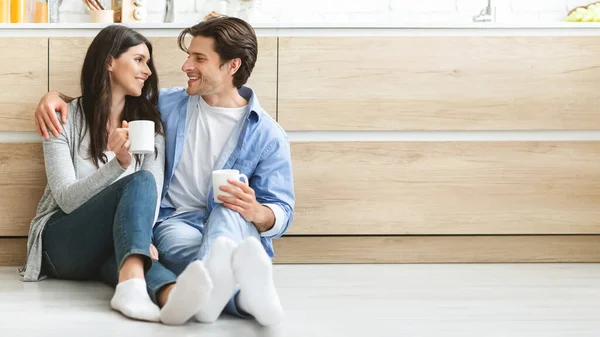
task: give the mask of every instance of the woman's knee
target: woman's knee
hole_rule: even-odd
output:
[[[153,174],[150,172],[146,170],[142,170],[135,172],[130,175],[131,177],[130,183],[135,182],[135,183],[156,185],[156,182]]]
[[[146,170],[140,170],[130,175],[129,180],[126,184],[128,188],[134,188],[143,190],[144,194],[148,196],[151,199],[157,199],[156,182],[154,176],[150,172]]]

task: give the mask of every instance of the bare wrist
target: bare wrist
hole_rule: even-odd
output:
[[[127,169],[130,165],[131,163],[131,159],[124,159],[117,157],[117,160],[119,164],[123,169]]]
[[[271,208],[267,206],[261,205],[261,221],[257,224],[256,225],[259,230],[259,232],[265,232],[269,230],[274,227],[275,221],[275,216]]]

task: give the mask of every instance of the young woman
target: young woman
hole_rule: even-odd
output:
[[[153,64],[151,43],[140,34],[125,26],[113,25],[102,30],[88,48],[81,72],[81,96],[69,103],[68,121],[58,138],[51,137],[43,141],[44,156],[48,183],[31,224],[28,242],[28,258],[23,273],[23,281],[38,281],[47,277],[74,280],[100,279],[116,288],[110,304],[112,308],[133,319],[178,324],[184,323],[200,309],[212,289],[212,282],[201,262],[192,263],[178,278],[158,262],[156,250],[151,244],[151,234],[159,203],[163,180],[165,142],[163,127],[156,106],[158,99],[158,79]],[[127,122],[133,120],[151,120],[155,126],[155,154],[133,155],[129,152]]]

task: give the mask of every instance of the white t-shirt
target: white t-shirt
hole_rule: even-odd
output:
[[[165,199],[167,204],[176,209],[176,214],[199,209],[206,207],[207,196],[210,189],[208,185],[214,166],[220,155],[236,124],[245,115],[246,107],[234,108],[223,108],[210,106],[200,97],[197,111],[186,115],[186,135],[182,154],[175,171]]]

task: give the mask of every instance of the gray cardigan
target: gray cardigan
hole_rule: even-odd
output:
[[[60,209],[67,214],[72,212],[119,178],[125,171],[120,165],[116,158],[112,159],[94,173],[82,179],[76,176],[78,171],[76,158],[85,128],[84,118],[77,99],[68,104],[68,120],[58,138],[51,136],[49,140],[43,140],[43,148],[46,172],[48,182],[43,195],[38,205],[36,215],[31,223],[28,237],[26,265],[20,270],[23,281],[39,281],[46,277],[41,270],[42,260],[42,234],[48,219]],[[139,168],[151,172],[155,178],[157,185],[157,191],[159,198],[157,202],[157,212],[159,205],[164,173],[165,149],[165,141],[163,135],[157,135],[154,142],[159,155],[149,154],[143,156]]]

